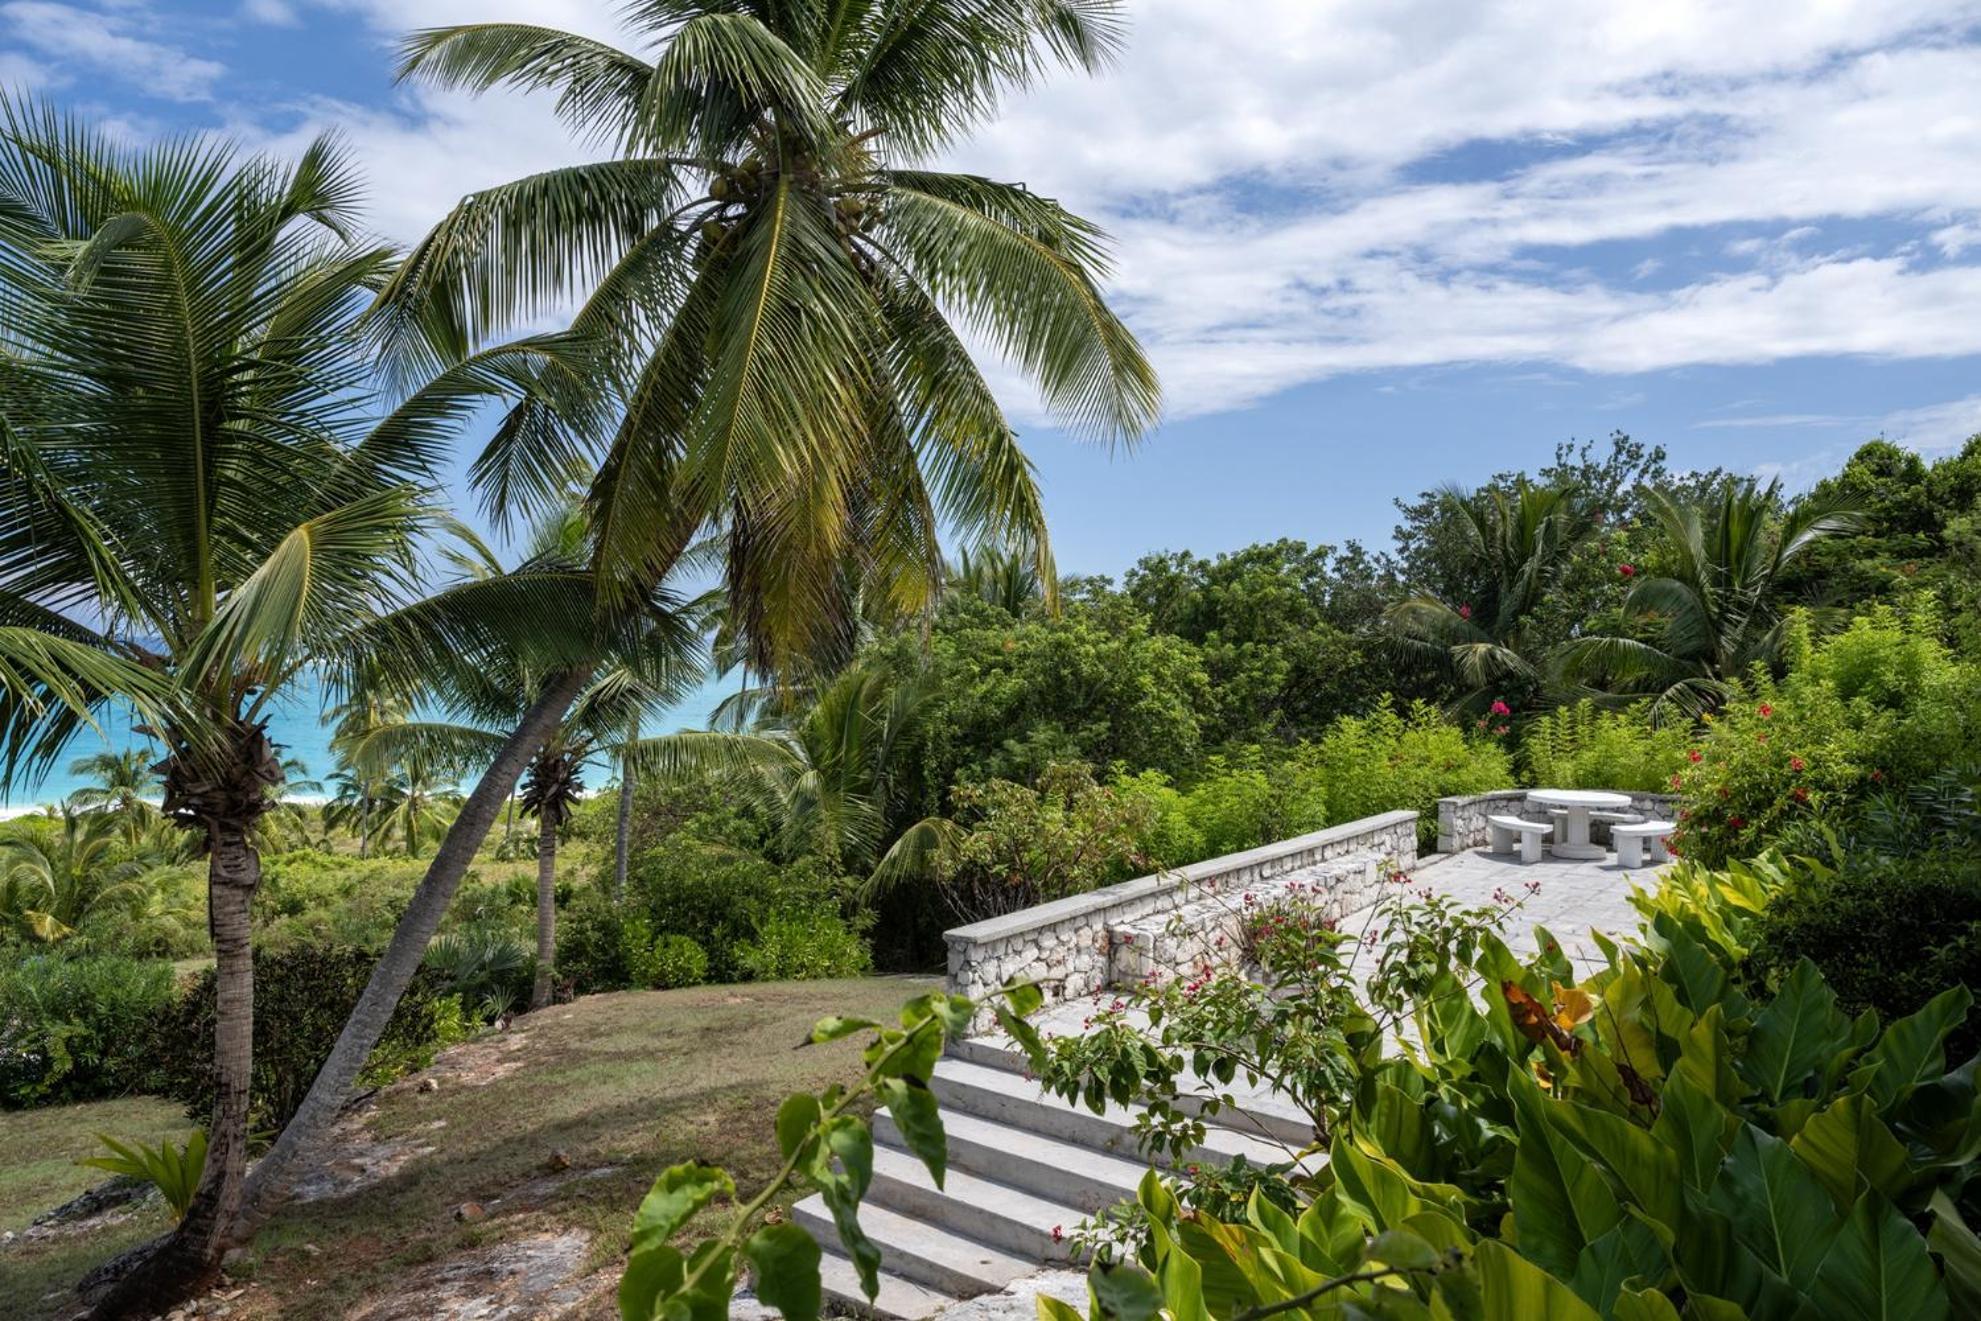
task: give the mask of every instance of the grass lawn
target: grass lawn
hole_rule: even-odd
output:
[[[604,1267],[622,1254],[631,1213],[660,1168],[697,1157],[728,1166],[746,1197],[776,1170],[773,1112],[785,1094],[858,1076],[857,1041],[795,1049],[814,1021],[829,1012],[888,1018],[901,1001],[931,987],[920,979],[871,978],[847,981],[755,984],[595,996],[518,1020],[509,1032],[487,1036],[448,1053],[427,1073],[437,1091],[406,1079],[383,1092],[361,1135],[332,1154],[347,1171],[387,1154],[393,1171],[358,1189],[290,1206],[259,1234],[235,1273],[255,1286],[232,1302],[234,1317],[330,1318],[354,1315],[395,1294],[426,1265],[493,1245],[576,1230],[592,1236],[585,1264]],[[0,1225],[19,1225],[90,1181],[57,1182],[53,1149],[64,1143],[84,1152],[96,1129],[158,1137],[179,1117],[168,1105],[140,1100],[0,1116]],[[97,1261],[163,1225],[161,1217],[78,1240],[0,1250],[1,1314],[37,1319],[65,1314],[60,1300],[44,1299]],[[583,1316],[612,1316],[610,1289],[579,1310]],[[480,1222],[457,1223],[454,1209],[472,1201],[487,1210]],[[38,1176],[12,1167],[28,1151],[52,1169]],[[720,1208],[711,1208],[705,1223],[719,1225]]]

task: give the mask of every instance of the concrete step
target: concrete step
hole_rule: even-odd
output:
[[[875,1149],[873,1179],[865,1204],[880,1206],[1036,1262],[1071,1260],[1070,1234],[1085,1217],[1085,1212],[955,1167],[947,1168],[943,1187],[938,1189],[920,1157],[891,1146],[880,1146]],[[1012,1131],[1013,1141],[1023,1141],[1024,1135]]]
[[[982,1176],[1091,1215],[1134,1197],[1149,1162],[1102,1153],[1089,1147],[1049,1139],[1030,1132],[951,1109],[941,1114],[947,1137],[950,1168]],[[878,1142],[898,1147],[905,1145],[886,1111],[874,1115],[874,1132]]]
[[[864,1316],[877,1317],[887,1321],[919,1321],[958,1301],[955,1297],[905,1279],[883,1268],[878,1277],[879,1293],[870,1303],[862,1290],[857,1271],[851,1260],[836,1249],[837,1239],[834,1233],[820,1262],[821,1285],[826,1299],[842,1308]]]
[[[1205,1095],[1230,1098],[1217,1114],[1207,1117],[1208,1123],[1299,1149],[1313,1142],[1313,1125],[1298,1106],[1262,1086],[1248,1086],[1241,1075],[1229,1087],[1210,1079],[1197,1078],[1197,1090]],[[950,1056],[987,1067],[1022,1074],[1029,1067],[1023,1053],[1002,1036],[980,1036],[955,1041],[950,1048]],[[1180,1098],[1179,1108],[1194,1113],[1201,1103],[1190,1097]]]
[[[1108,1103],[1100,1114],[1044,1093],[1038,1085],[1018,1074],[951,1057],[939,1061],[929,1082],[945,1113],[958,1111],[1067,1143],[1085,1146],[1129,1160],[1141,1158],[1134,1130],[1137,1109]],[[1186,1163],[1227,1163],[1241,1154],[1254,1163],[1283,1163],[1295,1153],[1286,1145],[1217,1125],[1207,1126],[1203,1142],[1185,1155]],[[1159,1155],[1157,1163],[1174,1163]]]
[[[1001,1290],[1012,1281],[1039,1269],[1039,1260],[1013,1254],[869,1201],[862,1202],[858,1219],[863,1230],[882,1252],[882,1270],[925,1288],[959,1299]],[[822,1244],[838,1243],[836,1228],[821,1196],[812,1195],[792,1207],[792,1220],[806,1229]]]

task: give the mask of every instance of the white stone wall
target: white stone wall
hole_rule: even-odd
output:
[[[1548,809],[1527,805],[1525,789],[1505,789],[1487,793],[1441,798],[1438,807],[1438,852],[1447,854],[1488,845],[1489,836],[1487,818],[1492,815],[1509,815],[1542,822],[1550,820]],[[1676,795],[1631,792],[1631,813],[1664,820],[1674,820],[1679,799]],[[1610,843],[1607,823],[1594,820],[1591,831],[1592,842],[1608,847]]]
[[[1214,884],[1220,891],[1236,890],[1327,861],[1363,854],[1386,861],[1388,868],[1407,870],[1416,865],[1416,812],[1396,810],[1241,853],[1208,860],[947,931],[949,990],[980,999],[1007,984],[1026,981],[1039,983],[1050,1001],[1088,996],[1111,984],[1112,961],[1108,929],[1146,918],[1157,918],[1203,898],[1201,887]],[[1369,894],[1353,904],[1358,907],[1374,898]]]

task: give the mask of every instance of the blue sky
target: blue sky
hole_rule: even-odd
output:
[[[1063,567],[1114,573],[1151,548],[1226,549],[1266,537],[1382,541],[1393,523],[1392,496],[1546,460],[1556,442],[1622,430],[1666,447],[1680,466],[1722,465],[1807,483],[1873,434],[1941,452],[1981,422],[1981,4],[1830,0],[1785,22],[1778,2],[1501,4],[1454,0],[1131,0],[1132,42],[1120,65],[1096,80],[1062,78],[1015,101],[952,160],[1057,195],[1105,222],[1117,241],[1113,294],[1163,372],[1170,420],[1132,456],[1110,455],[1055,432],[1013,374],[996,370],[1041,470]],[[508,17],[614,36],[611,6],[591,0],[209,0],[199,3],[0,1],[0,78],[106,119],[132,138],[189,128],[224,129],[270,151],[295,152],[315,131],[342,130],[370,166],[375,227],[409,242],[463,191],[580,156],[541,103],[507,97],[472,100],[391,86],[391,41],[407,27]]]

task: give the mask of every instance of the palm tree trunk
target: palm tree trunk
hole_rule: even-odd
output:
[[[616,824],[613,895],[615,904],[623,902],[628,871],[628,858],[635,785],[635,771],[631,756],[622,756],[621,775]],[[629,729],[630,742],[637,743],[640,732],[640,722],[635,716]]]
[[[380,1038],[459,885],[527,763],[590,679],[591,666],[574,668],[548,687],[489,765],[446,834],[336,1044],[297,1111],[248,1181],[245,1204],[235,1227],[236,1235],[244,1234],[268,1216],[280,1202],[306,1154],[315,1147],[337,1117],[358,1074]]]
[[[229,820],[208,826],[210,923],[214,948],[216,987],[215,1068],[218,1085],[203,1180],[182,1222],[113,1286],[91,1311],[92,1321],[120,1321],[124,1317],[146,1316],[209,1287],[219,1275],[221,1261],[244,1203],[253,1049],[253,970],[250,944],[252,899],[260,881],[260,861],[244,823]]]
[[[545,808],[539,810],[537,897],[537,951],[535,977],[531,1003],[531,1010],[542,1009],[550,1004],[552,998],[555,951],[555,870],[557,843],[557,830],[554,812]]]

